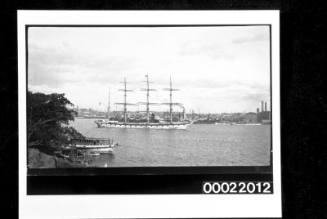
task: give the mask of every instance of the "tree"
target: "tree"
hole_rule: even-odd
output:
[[[28,90],[27,97],[27,141],[29,147],[54,147],[63,145],[68,143],[71,138],[84,138],[81,134],[72,127],[68,127],[69,121],[73,121],[76,114],[74,110],[67,108],[73,105],[63,94],[59,94],[55,93],[49,95],[41,93],[33,93]]]

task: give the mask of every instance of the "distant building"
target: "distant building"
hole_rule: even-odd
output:
[[[264,111],[266,112],[261,112],[257,114],[257,121],[260,123],[262,123],[263,120],[270,120],[270,111]]]
[[[247,113],[242,116],[244,118],[242,118],[244,123],[257,123],[257,114],[252,112],[248,113]]]
[[[257,122],[260,123],[269,123],[271,120],[271,113],[268,109],[267,104],[267,102],[263,101],[261,101],[261,112],[260,112],[258,107],[257,109],[257,115],[256,113],[257,118]]]

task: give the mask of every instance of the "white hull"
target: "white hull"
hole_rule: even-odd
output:
[[[114,146],[102,145],[76,145],[77,150],[78,149],[87,150],[91,152],[104,153],[109,153],[113,152]]]
[[[142,129],[146,128],[151,129],[187,129],[188,125],[190,125],[189,123],[177,124],[164,124],[160,123],[146,124],[128,124],[116,123],[100,122],[95,123],[97,124],[99,128],[129,128]]]
[[[113,152],[113,148],[98,148],[96,149],[91,149],[92,152],[96,152],[101,154],[106,153],[112,153]]]

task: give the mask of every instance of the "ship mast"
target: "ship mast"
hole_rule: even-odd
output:
[[[131,92],[133,90],[129,90],[128,91],[127,86],[126,78],[124,78],[124,82],[122,82],[124,85],[124,89],[119,89],[119,91],[123,91],[124,93],[124,102],[122,103],[115,103],[118,105],[123,105],[124,107],[124,122],[126,125],[127,121],[127,105],[134,105],[136,104],[127,103],[127,92]]]
[[[172,84],[171,75],[170,77],[170,89],[169,87],[170,95],[170,105],[169,103],[170,107],[170,123],[172,123],[172,113],[173,109],[171,108],[173,108],[172,99]]]
[[[168,88],[164,88],[164,90],[169,91],[170,98],[170,102],[168,103],[162,103],[167,105],[169,105],[169,116],[170,118],[169,119],[171,124],[173,121],[173,105],[177,105],[182,107],[183,108],[182,104],[178,103],[173,103],[172,98],[172,92],[174,91],[178,91],[178,89],[173,89],[172,86],[172,80],[170,75],[170,87]]]
[[[153,105],[157,104],[155,103],[150,103],[149,101],[150,91],[155,91],[155,89],[150,89],[149,83],[153,83],[149,81],[149,76],[147,75],[149,74],[145,75],[146,79],[146,87],[145,89],[141,89],[142,91],[146,91],[146,101],[145,103],[141,102],[138,104],[145,104],[146,106],[146,112],[147,124],[149,124],[150,120],[150,107],[148,106]]]
[[[107,115],[109,121],[110,118],[110,89],[109,87],[108,98],[108,104]]]
[[[128,122],[127,121],[127,101],[126,103],[127,99],[127,93],[126,82],[126,78],[124,78],[124,123]]]
[[[145,75],[146,79],[147,79],[146,84],[147,82],[147,87],[146,91],[147,95],[146,110],[147,118],[147,123],[149,123],[149,79],[148,75]]]

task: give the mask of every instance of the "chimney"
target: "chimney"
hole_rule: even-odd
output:
[[[256,112],[259,113],[259,108],[256,108]]]
[[[267,102],[265,102],[265,112],[267,112]]]
[[[261,112],[265,111],[264,110],[264,101],[261,101]]]

